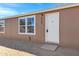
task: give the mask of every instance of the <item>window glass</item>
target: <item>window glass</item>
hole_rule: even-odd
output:
[[[4,32],[5,24],[4,20],[0,20],[0,32]]]
[[[34,26],[27,26],[27,33],[34,33]]]
[[[25,33],[25,19],[20,19],[20,31],[21,33]]]
[[[34,25],[34,17],[29,17],[31,18],[27,18],[27,25]]]
[[[21,33],[25,33],[25,26],[20,26],[20,31]]]
[[[25,19],[20,19],[20,25],[25,25]]]

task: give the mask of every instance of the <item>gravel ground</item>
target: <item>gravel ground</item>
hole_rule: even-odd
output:
[[[12,49],[10,51],[6,49],[3,50],[5,51],[9,51],[8,54],[12,53],[10,54],[13,55],[11,54],[15,55],[27,55],[27,51],[28,52],[35,55],[40,56],[79,56],[79,49],[66,48],[60,47],[55,50],[57,51],[53,51],[40,48],[43,44],[44,46],[44,44],[35,43],[22,40],[19,40],[15,39],[17,40],[13,39],[15,40],[9,39],[0,39],[0,46],[4,46],[5,47],[10,48]],[[12,50],[17,51],[19,50],[19,52],[16,53],[11,51]],[[1,51],[0,54],[1,56],[3,52],[2,50],[4,49],[1,50],[1,47],[0,50]],[[21,53],[24,53],[22,54],[20,54],[21,52],[21,51],[25,51]],[[6,55],[6,53],[3,54]]]
[[[34,55],[27,52],[20,51],[9,48],[1,46],[0,47],[0,56],[32,56]]]

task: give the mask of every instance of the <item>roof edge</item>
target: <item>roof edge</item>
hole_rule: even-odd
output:
[[[45,10],[35,11],[30,13],[26,13],[18,15],[11,16],[5,17],[0,18],[1,19],[3,19],[14,18],[23,16],[28,15],[40,13],[51,11],[53,11],[61,9],[68,8],[72,7],[79,6],[78,2],[77,4],[68,5],[62,6],[56,8],[52,8]]]

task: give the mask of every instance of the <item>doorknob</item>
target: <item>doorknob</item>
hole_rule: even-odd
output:
[[[48,32],[48,29],[45,31]]]

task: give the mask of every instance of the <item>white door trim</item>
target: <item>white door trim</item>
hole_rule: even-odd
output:
[[[50,14],[54,14],[52,13],[47,13],[49,14],[45,14],[45,42],[47,42],[46,39],[47,39],[47,31],[46,33],[47,27],[47,22],[48,22],[46,18],[47,15]],[[57,13],[58,17],[58,34],[57,32],[58,36],[57,34],[58,40],[57,38],[58,41],[56,42],[48,42],[49,43],[54,43],[59,44],[59,17],[59,12],[55,12],[53,13]]]

